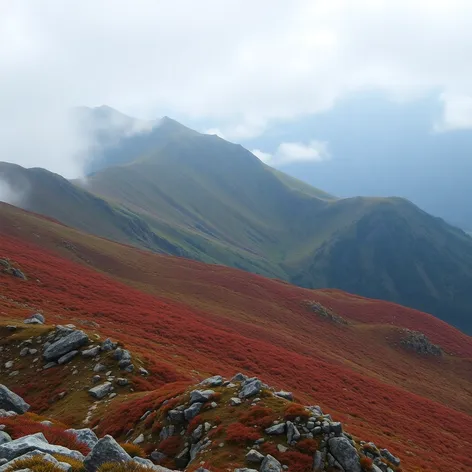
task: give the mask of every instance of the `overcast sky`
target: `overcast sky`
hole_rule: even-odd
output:
[[[391,100],[410,101],[435,92],[442,105],[442,117],[434,126],[436,132],[472,127],[472,4],[469,0],[186,0],[0,0],[0,159],[28,166],[42,166],[72,178],[81,172],[81,158],[89,144],[72,129],[63,112],[78,105],[96,106],[106,104],[139,118],[154,118],[165,114],[214,123],[216,132],[231,140],[240,141],[264,134],[274,125],[330,110],[337,101],[356,93],[374,90],[385,92]],[[295,156],[302,161],[329,159],[329,143],[317,142],[315,136],[305,143],[281,142],[273,154],[255,149],[266,162],[285,162]]]

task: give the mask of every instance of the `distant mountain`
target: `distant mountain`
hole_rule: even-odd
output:
[[[165,117],[146,132],[117,134],[115,142],[106,144],[90,165],[95,171],[85,180],[71,183],[45,171],[23,170],[17,174],[30,174],[29,184],[41,196],[45,178],[37,172],[49,174],[47,196],[21,206],[27,209],[53,217],[65,223],[98,235],[168,254],[184,256],[206,262],[224,264],[268,276],[287,280],[306,287],[332,287],[371,297],[389,300],[430,312],[466,331],[472,332],[472,294],[467,289],[472,281],[472,239],[463,232],[424,212],[408,201],[397,198],[358,198],[339,199],[288,176],[264,164],[246,149],[215,136],[201,134]],[[9,185],[22,185],[10,170]]]

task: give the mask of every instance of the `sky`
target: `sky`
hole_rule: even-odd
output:
[[[127,114],[144,119],[153,119],[166,115],[244,145],[267,163],[281,168],[302,169],[305,179],[312,180],[306,169],[315,174],[327,161],[340,162],[347,157],[334,151],[345,136],[331,133],[328,138],[315,127],[306,128],[320,117],[328,117],[352,100],[362,110],[357,97],[376,95],[384,105],[407,108],[412,104],[434,110],[427,118],[427,134],[441,136],[472,130],[472,26],[472,2],[466,0],[260,0],[256,2],[245,0],[81,0],[0,0],[0,159],[26,166],[41,166],[70,178],[83,173],[83,163],[92,144],[68,118],[71,107],[109,105]],[[372,123],[370,128],[378,130],[378,123]]]

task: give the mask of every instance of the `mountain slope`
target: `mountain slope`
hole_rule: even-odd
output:
[[[298,401],[309,404],[319,404],[356,435],[383,445],[404,458],[404,470],[467,472],[471,465],[469,451],[472,443],[471,416],[471,338],[431,316],[390,303],[367,299],[332,290],[308,290],[222,266],[212,266],[184,259],[155,255],[89,235],[6,205],[0,205],[0,258],[7,258],[27,275],[27,282],[0,272],[0,316],[4,322],[18,324],[35,310],[42,309],[49,323],[60,324],[72,323],[81,329],[98,331],[101,336],[119,340],[145,363],[151,374],[142,385],[148,389],[169,385],[176,381],[195,381],[216,373],[228,376],[239,370],[261,377],[264,382],[299,394]],[[405,348],[401,342],[405,328],[423,332],[445,351],[440,357],[423,356]],[[307,300],[329,307],[348,324],[335,323],[306,308]],[[72,394],[57,402],[42,404],[54,416],[75,413],[69,407]],[[19,388],[20,375],[8,378],[9,385]],[[82,409],[86,411],[90,403],[78,392]],[[127,428],[129,415],[120,415],[120,426]],[[38,387],[51,394],[51,389],[38,378]],[[26,394],[34,399],[37,392],[22,388]],[[52,379],[60,384],[61,376],[54,375]]]
[[[362,198],[338,199],[269,167],[244,148],[215,136],[202,135],[168,118],[164,118],[147,132],[119,135],[112,145],[106,145],[92,165],[97,170],[84,180],[52,186],[47,198],[23,202],[22,206],[92,233],[166,254],[183,256],[209,263],[218,263],[293,282],[306,287],[327,287],[343,289],[362,295],[390,300],[430,312],[468,332],[472,332],[472,294],[464,288],[472,282],[472,239],[464,233],[425,213],[405,200],[392,198]],[[31,176],[30,185],[42,189],[44,185],[36,170],[23,171]],[[77,198],[69,196],[78,192],[83,202],[77,211]],[[10,184],[21,188],[21,179],[10,178]],[[132,222],[139,230],[128,230]],[[55,183],[59,176],[50,177]]]

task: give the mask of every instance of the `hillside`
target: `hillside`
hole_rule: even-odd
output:
[[[202,135],[168,118],[163,118],[149,130],[114,138],[90,164],[96,170],[85,180],[69,183],[57,176],[38,169],[27,170],[2,164],[0,172],[7,176],[12,187],[21,189],[26,174],[32,195],[19,204],[24,208],[46,215],[87,232],[156,252],[182,256],[204,262],[222,264],[270,277],[285,280],[310,288],[337,288],[362,295],[396,302],[432,313],[467,332],[472,332],[472,294],[467,288],[472,278],[472,239],[463,232],[425,213],[409,202],[398,198],[362,198],[338,199],[267,166],[244,148],[215,136]],[[115,116],[110,109],[90,111],[93,115]],[[133,125],[120,116],[111,121],[125,122],[128,128]]]
[[[371,300],[333,290],[312,291],[222,266],[210,266],[180,258],[155,255],[89,235],[4,204],[0,208],[0,258],[6,258],[26,275],[26,281],[0,271],[0,315],[6,324],[18,323],[36,310],[41,310],[49,323],[63,324],[72,323],[78,327],[121,342],[140,359],[151,375],[139,381],[138,390],[158,389],[174,382],[198,382],[207,376],[219,374],[229,377],[241,370],[281,389],[294,392],[299,402],[319,405],[356,436],[373,441],[401,456],[405,471],[468,471],[471,466],[468,452],[472,444],[471,415],[472,339],[430,315],[386,302]],[[52,386],[42,384],[38,377],[37,390],[25,393],[32,406],[55,418],[63,416],[73,396],[48,405],[47,394]],[[402,343],[408,336],[406,329],[423,333],[444,352],[440,356],[420,354]],[[21,376],[7,378],[8,385],[17,389]],[[56,390],[61,388],[61,376],[55,376]],[[77,428],[79,418],[67,419]],[[91,404],[84,402],[84,414]]]

